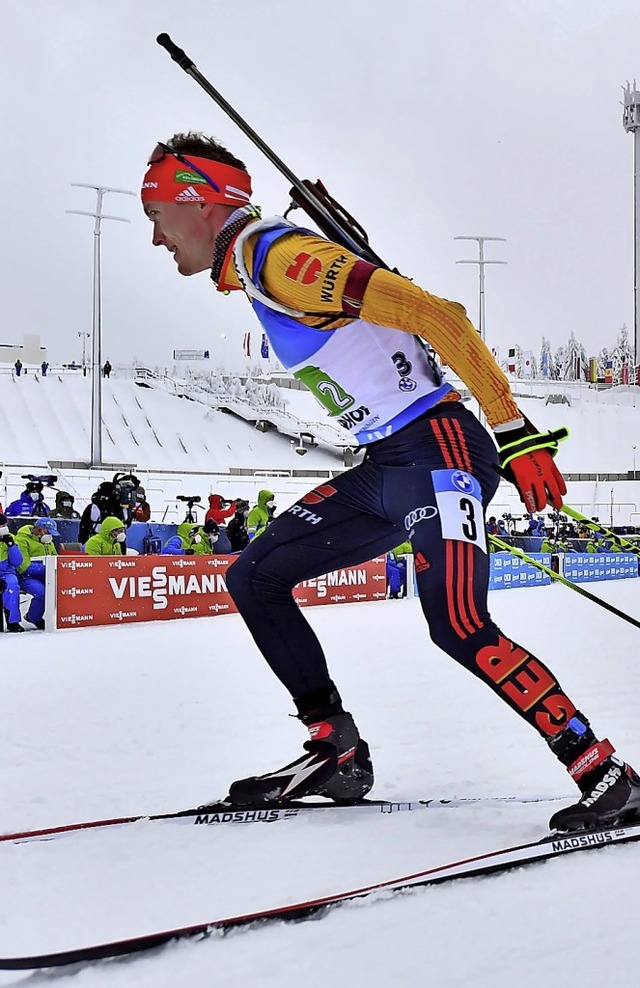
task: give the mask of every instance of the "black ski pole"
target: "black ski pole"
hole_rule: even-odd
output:
[[[186,73],[191,76],[281,173],[293,185],[291,194],[295,202],[303,208],[328,236],[356,254],[380,267],[388,268],[387,264],[372,250],[361,227],[356,228],[335,206],[319,182],[317,188],[312,183],[301,181],[262,139],[225,98],[218,92],[198,69],[188,55],[174,43],[168,34],[162,33],[157,36],[157,42]]]

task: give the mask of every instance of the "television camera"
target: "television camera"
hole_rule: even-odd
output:
[[[136,505],[137,499],[137,494],[140,483],[139,479],[134,474],[118,472],[114,474],[112,482],[115,495],[118,504],[122,507],[126,507],[131,510]]]
[[[57,482],[58,478],[57,475],[41,475],[27,474],[20,477],[34,485],[38,492],[42,492],[43,487],[45,486],[53,488]]]

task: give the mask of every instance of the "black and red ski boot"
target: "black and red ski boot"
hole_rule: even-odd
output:
[[[277,771],[256,777],[250,777],[232,783],[226,800],[235,805],[251,807],[277,806],[308,796],[321,796],[343,803],[354,803],[363,798],[373,786],[374,777],[368,744],[360,737],[350,712],[341,712],[319,719],[303,715],[299,716],[309,730],[310,740],[303,745],[307,753]]]
[[[607,739],[594,743],[575,760],[568,768],[569,773],[580,788],[582,794],[578,802],[555,813],[548,822],[551,830],[568,832],[608,827],[633,821],[640,820],[640,776],[628,765],[613,757],[615,749]]]

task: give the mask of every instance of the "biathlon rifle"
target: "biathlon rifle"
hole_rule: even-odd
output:
[[[390,267],[371,249],[366,231],[337,200],[332,197],[321,181],[300,180],[218,91],[210,83],[185,52],[174,43],[168,34],[162,33],[157,36],[157,42],[186,73],[191,76],[291,184],[290,194],[293,206],[301,207],[319,228],[325,236],[367,261],[383,268]]]

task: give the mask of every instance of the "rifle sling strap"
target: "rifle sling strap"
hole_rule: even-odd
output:
[[[358,259],[348,275],[342,298],[342,312],[350,317],[359,318],[364,295],[370,280],[377,266],[365,260]]]

